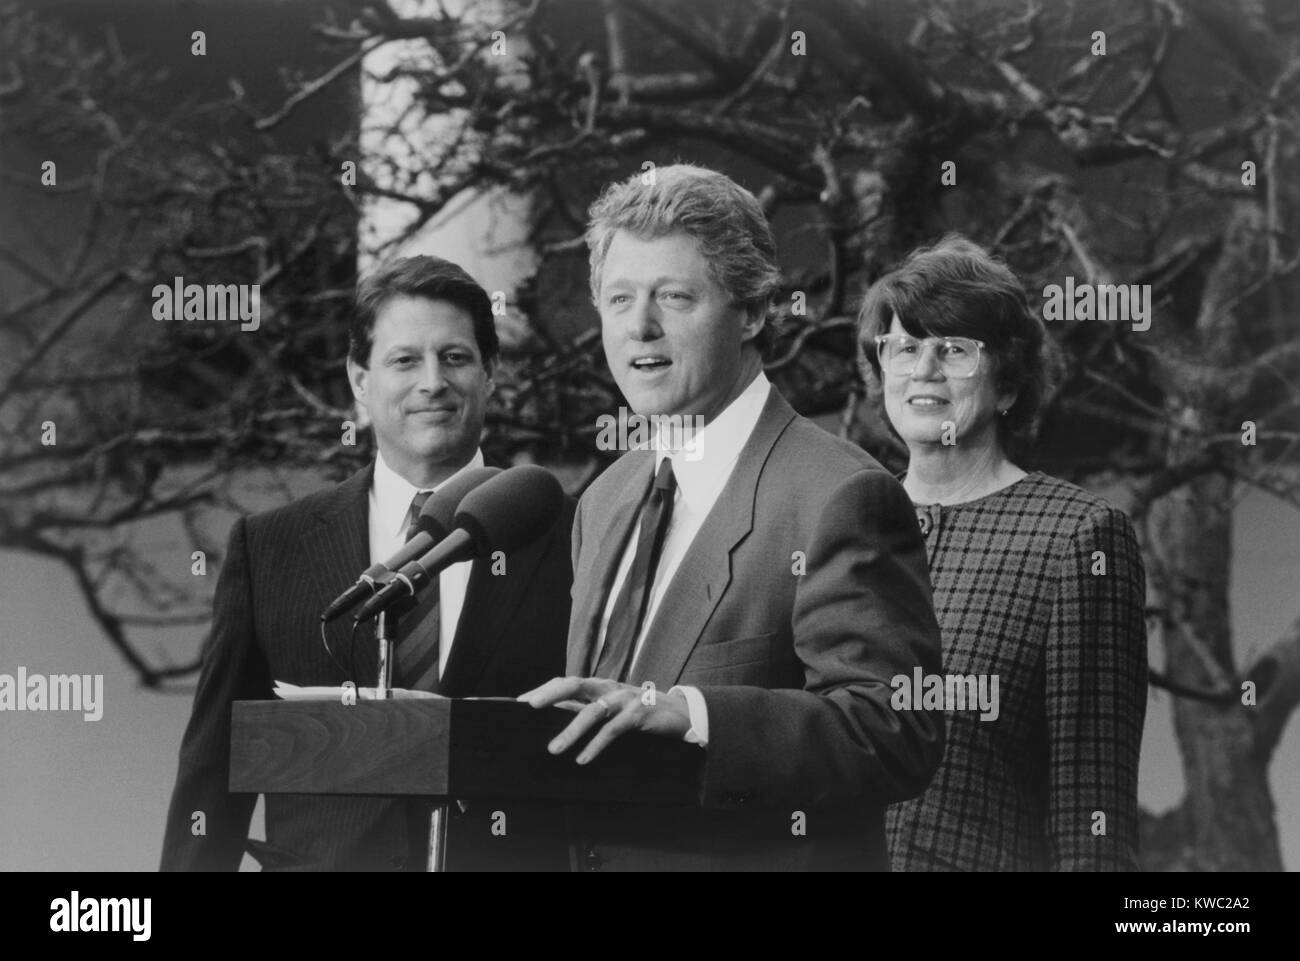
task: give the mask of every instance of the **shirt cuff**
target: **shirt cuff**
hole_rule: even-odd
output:
[[[673,686],[667,693],[680,692],[686,700],[689,717],[690,728],[683,737],[685,741],[707,747],[709,732],[708,716],[706,703],[701,691],[697,688],[692,686]]]

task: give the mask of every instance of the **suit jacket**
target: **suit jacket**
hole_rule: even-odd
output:
[[[231,702],[241,699],[271,699],[274,679],[301,685],[338,685],[342,679],[320,640],[319,613],[369,565],[368,515],[373,463],[334,489],[314,494],[281,508],[235,521],[214,599],[214,616],[190,719],[181,745],[179,771],[168,817],[162,856],[162,870],[236,870],[241,860],[256,796],[228,792]],[[571,576],[568,548],[574,508],[568,501],[560,521],[545,537],[507,557],[507,574],[493,577],[488,560],[474,562],[463,608],[440,686],[446,696],[514,696],[555,676],[563,665]],[[249,842],[265,868],[320,870],[422,870],[427,836],[427,806],[417,801],[368,797],[272,795],[266,797],[266,843]],[[546,854],[546,812],[508,809],[506,837],[490,835],[490,817],[451,817],[447,846],[447,869],[512,866]],[[373,631],[359,631],[355,648],[349,652],[345,622],[336,622],[329,634],[337,658],[346,668],[353,661],[358,685],[372,684],[378,670]],[[200,810],[206,815],[206,837],[192,834],[192,814]]]
[[[628,680],[637,686],[651,680],[661,692],[676,684],[698,686],[708,706],[709,734],[699,792],[700,809],[586,807],[571,810],[571,866],[577,869],[888,869],[883,832],[884,805],[920,793],[942,758],[943,715],[891,709],[891,677],[940,670],[940,648],[923,543],[911,504],[900,484],[869,455],[799,417],[774,388],[726,486],[668,586]],[[653,467],[653,452],[634,450],[610,467],[581,499],[574,531],[574,600],[566,673],[585,674],[613,577]]]

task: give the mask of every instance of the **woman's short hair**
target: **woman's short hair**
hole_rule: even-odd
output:
[[[1006,451],[1021,451],[1033,438],[1053,380],[1053,354],[1043,321],[1031,310],[1022,285],[1011,269],[976,243],[959,234],[950,232],[932,246],[915,249],[901,264],[878,279],[867,292],[859,312],[859,349],[878,380],[882,377],[874,337],[889,331],[894,314],[912,337],[959,336],[982,340],[993,363],[999,392],[1017,391],[1017,399],[1005,417],[998,418],[1001,443]]]
[[[436,256],[422,255],[396,259],[383,264],[358,283],[349,330],[349,358],[362,367],[368,367],[375,321],[382,307],[395,297],[417,297],[448,302],[465,311],[472,320],[475,339],[485,367],[493,363],[499,354],[499,341],[495,326],[491,301],[486,291],[459,265]]]
[[[758,198],[722,173],[695,165],[675,164],[632,176],[607,187],[590,208],[586,238],[590,251],[590,283],[593,302],[598,302],[603,267],[610,244],[618,231],[624,230],[640,238],[651,239],[680,230],[694,238],[713,278],[734,300],[748,307],[761,306],[766,322],[755,343],[766,358],[777,336],[772,300],[781,281],[772,231]]]

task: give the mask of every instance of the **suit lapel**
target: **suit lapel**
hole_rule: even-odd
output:
[[[314,597],[323,598],[321,608],[353,583],[369,563],[368,499],[373,471],[373,462],[339,485],[314,512],[315,523],[304,532],[301,545],[301,555],[312,562],[308,565]],[[358,631],[354,653],[359,676],[355,679],[359,685],[373,684],[377,660],[374,644],[364,642],[374,637],[372,631]],[[330,636],[336,646],[346,639],[346,632],[334,631]],[[350,624],[349,618],[337,623]]]
[[[538,569],[548,537],[525,549],[506,556],[507,572],[503,575],[493,575],[491,558],[481,558],[473,562],[465,599],[457,625],[451,650],[440,684],[441,693],[453,697],[467,696],[476,689],[483,673],[503,639],[517,607]]]
[[[611,584],[632,532],[632,527],[652,479],[650,471],[653,455],[634,456],[628,466],[629,478],[617,503],[613,506],[609,524],[604,530],[593,532],[600,538],[593,563],[589,567],[580,562],[574,573],[576,590],[571,618],[571,630],[567,654],[566,673],[571,676],[588,676],[592,667],[590,660]],[[588,532],[583,532],[585,537],[592,538]]]
[[[732,579],[731,552],[753,528],[755,498],[760,475],[777,439],[797,414],[773,386],[758,421],[724,489],[688,549],[660,603],[642,649],[630,673],[629,683],[639,685],[649,680],[665,689],[675,684]]]
[[[473,561],[464,599],[452,642],[452,647],[439,682],[440,692],[449,697],[472,696],[486,668],[504,636],[515,609],[537,570],[546,543],[545,539],[506,557],[506,575],[493,575],[491,557]],[[485,460],[485,466],[509,469],[509,463]]]

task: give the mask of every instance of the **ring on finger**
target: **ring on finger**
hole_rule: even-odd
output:
[[[602,712],[601,716],[602,720],[609,716],[610,712],[610,705],[602,698],[597,698],[593,703],[600,706]]]

